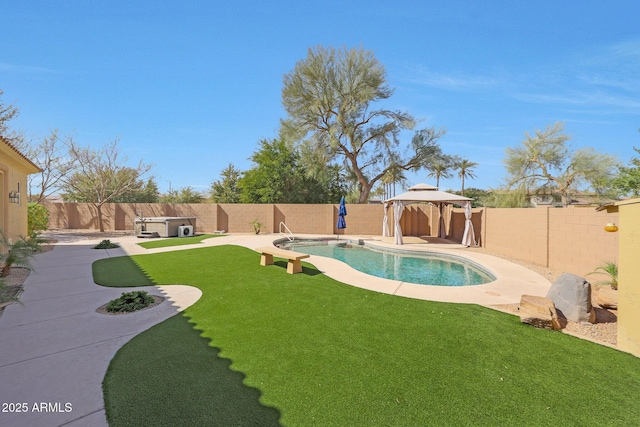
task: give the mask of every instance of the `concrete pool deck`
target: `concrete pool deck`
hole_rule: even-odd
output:
[[[551,285],[549,281],[541,275],[518,264],[490,255],[475,252],[470,248],[443,239],[433,238],[404,237],[405,245],[400,246],[393,244],[393,238],[385,238],[378,236],[341,235],[340,240],[365,240],[366,244],[385,249],[420,253],[433,252],[448,254],[467,258],[489,270],[498,279],[482,285],[449,287],[443,286],[420,285],[375,277],[356,270],[340,261],[318,256],[312,256],[306,260],[328,276],[334,279],[350,285],[379,292],[412,298],[435,301],[474,304],[490,307],[507,304],[518,304],[522,294],[541,296],[545,296]],[[207,239],[199,244],[147,250],[139,246],[140,239],[131,238],[121,239],[124,250],[130,255],[163,252],[229,244],[242,246],[252,249],[270,244],[284,237],[277,234],[237,234]],[[295,236],[302,238],[320,238],[333,236],[301,234]]]

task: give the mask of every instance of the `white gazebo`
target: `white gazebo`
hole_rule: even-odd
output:
[[[388,222],[388,216],[387,212],[390,205],[393,205],[394,219],[394,243],[398,245],[403,245],[402,231],[400,224],[400,220],[406,205],[423,202],[424,203],[432,203],[440,208],[439,232],[438,237],[445,238],[446,234],[444,220],[442,213],[443,206],[447,204],[454,204],[464,208],[465,216],[465,227],[461,244],[468,246],[476,245],[474,230],[471,220],[472,213],[471,206],[472,199],[447,192],[439,191],[438,188],[427,184],[417,184],[404,193],[384,201],[383,236],[389,236],[390,232]]]

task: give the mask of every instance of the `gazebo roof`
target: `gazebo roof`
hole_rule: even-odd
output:
[[[385,200],[385,202],[401,201],[411,203],[423,202],[446,203],[464,204],[465,202],[474,200],[473,199],[442,191],[437,190],[437,187],[426,184],[418,184],[408,189],[410,190],[392,198]]]
[[[408,191],[437,191],[438,187],[430,185],[430,184],[421,183],[413,186],[408,189]]]

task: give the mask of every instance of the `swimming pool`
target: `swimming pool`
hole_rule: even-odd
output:
[[[492,274],[481,267],[463,258],[431,252],[423,254],[383,251],[363,245],[349,243],[331,244],[321,240],[298,240],[291,242],[285,241],[274,242],[281,247],[294,250],[305,254],[322,256],[337,259],[364,273],[379,277],[416,284],[446,286],[464,286],[484,284],[496,280]]]

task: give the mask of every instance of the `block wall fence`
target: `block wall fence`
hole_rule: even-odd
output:
[[[609,222],[618,222],[618,213],[597,212],[594,207],[572,207],[563,208],[546,207],[525,209],[479,208],[473,209],[472,222],[479,245],[495,253],[561,271],[585,276],[605,261],[618,262],[618,233],[606,233],[603,226]],[[127,230],[133,231],[137,211],[145,217],[174,216],[196,217],[196,232],[211,233],[219,229],[231,233],[252,233],[254,219],[262,224],[262,233],[278,233],[280,222],[284,223],[295,234],[335,235],[339,205],[265,204],[126,204],[103,204],[103,222],[106,231]],[[50,214],[49,229],[99,229],[95,207],[84,203],[44,203]],[[347,228],[344,232],[351,235],[381,236],[384,213],[382,205],[367,205],[348,205]],[[403,234],[409,236],[437,236],[439,211],[432,205],[414,204],[406,206],[401,221]],[[464,213],[462,209],[448,207],[443,210],[449,239],[461,242],[464,227]],[[388,209],[390,229],[393,233],[393,209]],[[597,276],[591,276],[595,281],[604,279]]]

